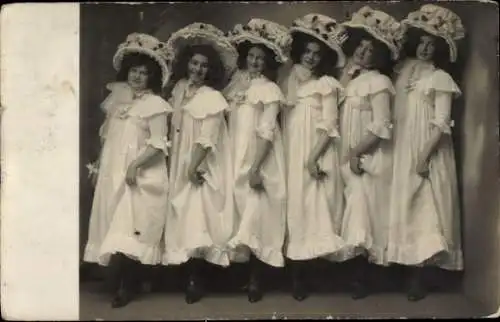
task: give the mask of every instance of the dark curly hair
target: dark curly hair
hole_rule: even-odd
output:
[[[173,71],[170,83],[175,84],[180,80],[188,77],[188,65],[193,56],[197,54],[205,56],[208,60],[208,70],[206,76],[204,85],[211,87],[217,90],[222,90],[226,84],[227,80],[226,79],[224,66],[218,52],[210,45],[190,45],[192,46],[187,46],[176,56],[178,57],[173,64]]]
[[[418,28],[411,27],[407,29],[406,38],[403,48],[403,53],[404,57],[412,58],[416,58],[416,54],[417,48],[420,43],[422,36],[431,36],[434,40],[434,52],[432,58],[434,65],[438,68],[449,72],[451,67],[450,56],[450,51],[448,45],[444,39],[440,37],[437,37]]]
[[[128,75],[131,68],[141,66],[145,66],[147,70],[148,77],[147,78],[147,88],[151,90],[155,93],[160,93],[162,89],[162,73],[160,65],[154,59],[149,56],[145,54],[139,53],[131,53],[125,55],[122,61],[120,70],[118,72],[116,78],[117,81],[124,82],[128,81]]]
[[[336,67],[338,59],[338,56],[336,52],[328,47],[321,41],[307,34],[298,32],[293,34],[293,38],[291,51],[290,55],[292,60],[295,65],[301,62],[301,58],[304,53],[306,49],[308,44],[312,42],[319,44],[320,48],[320,56],[321,58],[319,64],[315,67],[313,71],[313,75],[319,78],[324,75],[335,77],[336,73]]]
[[[239,69],[243,70],[247,70],[247,57],[249,52],[252,48],[257,47],[264,51],[265,55],[265,66],[264,70],[262,74],[270,80],[274,82],[276,81],[279,67],[283,64],[276,61],[274,52],[266,46],[261,44],[254,44],[248,41],[245,41],[237,46],[238,54],[239,54],[237,64]]]
[[[385,75],[391,77],[393,69],[395,63],[391,57],[391,52],[389,48],[385,44],[374,37],[369,33],[363,29],[353,28],[349,28],[347,29],[349,37],[344,43],[342,47],[347,57],[352,57],[356,49],[360,44],[362,40],[369,40],[373,43],[374,48],[372,56],[372,65],[371,69],[376,70]]]

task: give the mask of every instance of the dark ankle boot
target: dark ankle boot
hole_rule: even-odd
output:
[[[410,276],[409,287],[407,297],[409,301],[418,301],[423,299],[427,296],[427,292],[426,288],[424,284],[423,268],[419,267],[411,267],[410,270]]]
[[[135,273],[135,269],[136,262],[122,254],[120,254],[121,258],[119,265],[121,266],[119,280],[120,281],[118,289],[112,301],[111,306],[114,308],[120,308],[125,306],[131,302],[135,296],[134,291]]]
[[[252,303],[260,301],[262,299],[263,295],[260,283],[261,268],[261,264],[259,260],[253,255],[250,259],[250,276],[248,288],[248,300]]]
[[[354,280],[352,284],[352,292],[351,297],[356,300],[366,298],[370,292],[368,284],[369,279],[368,276],[368,263],[365,257],[360,257],[354,261],[356,265]]]
[[[302,301],[306,299],[308,295],[307,289],[304,280],[304,268],[305,262],[299,261],[292,261],[292,295],[294,299],[298,301]]]
[[[187,304],[192,304],[197,302],[202,299],[203,293],[200,281],[200,271],[201,261],[197,259],[191,259],[188,265],[189,271],[189,275],[188,284],[186,289],[185,300]]]

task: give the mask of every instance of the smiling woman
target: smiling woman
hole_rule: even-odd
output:
[[[162,85],[167,82],[169,75],[162,52],[157,50],[160,42],[154,37],[143,34],[132,34],[127,37],[127,41],[120,45],[114,57],[113,63],[118,72],[116,82],[108,84],[107,88],[111,92],[100,106],[107,117],[99,130],[102,148],[99,158],[95,165],[89,167],[95,186],[95,190],[90,221],[89,236],[84,255],[85,261],[110,267],[113,272],[113,288],[116,293],[112,303],[113,308],[128,305],[140,284],[137,273],[141,264],[155,265],[160,262],[160,241],[166,211],[168,174],[164,156],[167,154],[167,114],[171,112],[171,106],[157,95]]]
[[[231,189],[232,184],[231,159],[226,125],[224,121],[224,112],[228,107],[226,100],[218,90],[235,67],[236,59],[236,51],[225,37],[221,31],[214,27],[203,23],[195,23],[182,28],[172,35],[166,45],[175,53],[174,69],[176,74],[171,100],[174,110],[171,124],[174,130],[172,151],[173,157],[170,170],[171,176],[171,190],[164,236],[165,243],[163,261],[164,265],[188,263],[189,271],[189,280],[186,290],[186,302],[193,303],[201,299],[202,293],[202,277],[199,270],[203,260],[222,267],[229,265],[229,255],[225,248],[225,244],[232,235],[235,217]]]

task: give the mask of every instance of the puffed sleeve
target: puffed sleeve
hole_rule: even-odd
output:
[[[425,93],[428,95],[434,92],[434,118],[429,122],[433,125],[439,128],[444,133],[451,134],[451,127],[453,127],[453,122],[451,119],[451,110],[453,98],[461,95],[461,91],[450,75],[444,71],[438,69],[433,74],[430,81],[426,83]]]
[[[392,82],[389,77],[381,74],[377,74],[372,77],[368,84],[367,91],[368,89],[369,98],[373,113],[373,118],[371,123],[367,126],[367,130],[379,137],[383,139],[390,139],[392,135],[392,131],[391,112],[390,108],[391,102],[391,96],[395,94],[395,91]]]
[[[338,103],[340,98],[343,97],[343,88],[339,82],[333,78],[324,76],[318,80],[318,91],[321,95],[321,101],[322,109],[321,118],[317,124],[316,128],[325,131],[329,137],[339,137],[338,120]]]
[[[376,93],[371,99],[373,115],[372,123],[367,126],[367,130],[379,137],[383,139],[390,139],[391,137],[392,128],[390,110],[390,103],[391,99],[389,93],[385,91]]]
[[[253,105],[258,104],[263,104],[263,111],[256,127],[257,135],[265,140],[272,141],[274,137],[274,133],[277,123],[277,116],[280,110],[280,103],[284,102],[284,97],[279,86],[271,82],[267,82],[264,84],[250,87],[247,94],[249,103]]]
[[[432,75],[429,81],[424,82],[423,87],[424,93],[428,95],[433,93],[442,92],[450,93],[453,97],[457,97],[461,94],[461,90],[450,75],[441,69],[437,69]]]
[[[168,129],[167,114],[165,113],[155,115],[148,119],[148,124],[150,133],[150,137],[147,139],[146,143],[151,146],[162,151],[166,155],[168,155],[168,148],[170,147],[170,143],[168,140]]]
[[[431,124],[439,128],[442,132],[447,134],[451,134],[451,127],[453,127],[453,122],[450,120],[451,116],[452,94],[448,92],[436,92],[435,98],[435,102],[434,117],[431,121]]]
[[[202,123],[199,137],[194,142],[199,144],[205,148],[209,148],[214,151],[218,140],[220,128],[223,116],[222,110],[221,112],[216,114],[210,115],[201,121]]]
[[[268,141],[272,141],[273,140],[277,122],[277,115],[279,114],[280,108],[279,101],[275,101],[277,102],[272,102],[265,105],[258,124],[257,128],[257,132],[258,136]]]

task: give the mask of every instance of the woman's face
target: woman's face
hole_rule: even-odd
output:
[[[252,47],[249,51],[247,55],[247,70],[252,74],[259,74],[263,72],[265,67],[265,62],[266,54],[263,49],[262,49],[258,47]]]
[[[358,65],[362,67],[367,68],[371,67],[374,48],[374,45],[372,41],[373,40],[363,39],[356,48],[353,55],[353,62]]]
[[[208,58],[201,54],[194,54],[188,63],[188,78],[194,83],[202,83],[206,78],[208,70]]]
[[[128,76],[127,81],[130,87],[136,91],[141,91],[147,88],[148,74],[148,70],[146,66],[144,65],[140,65],[142,66],[137,66],[131,67],[128,73]]]
[[[417,47],[416,52],[416,58],[425,61],[431,61],[434,54],[435,48],[435,43],[434,38],[428,35],[424,35],[420,37],[420,41]]]
[[[304,52],[301,57],[301,64],[305,67],[311,70],[315,68],[320,63],[321,57],[321,47],[319,43],[313,42],[309,42],[306,46]]]

